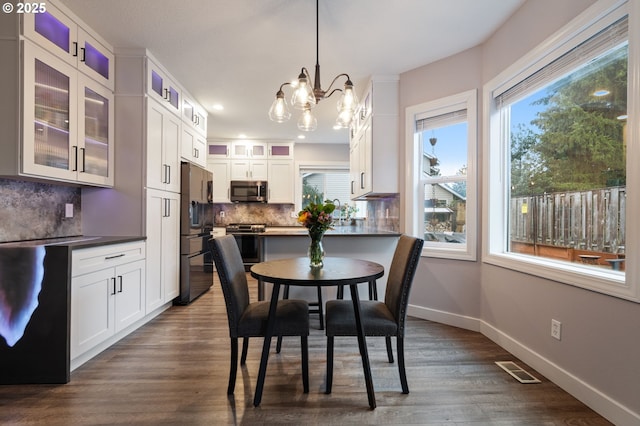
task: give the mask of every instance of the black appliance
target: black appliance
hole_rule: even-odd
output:
[[[214,219],[212,201],[212,173],[194,164],[181,162],[180,238],[180,295],[174,300],[174,304],[186,305],[208,290],[213,285],[213,266],[209,254],[208,241],[211,237]]]
[[[247,181],[235,180],[230,182],[230,202],[258,202],[267,203],[267,181]]]
[[[261,250],[262,250],[259,238],[259,234],[265,232],[266,228],[266,224],[249,224],[233,223],[226,226],[226,235],[233,235],[239,247],[246,272],[250,270],[251,266],[261,261]]]

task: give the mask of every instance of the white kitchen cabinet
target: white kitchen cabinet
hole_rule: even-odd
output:
[[[208,160],[229,159],[231,156],[231,142],[226,142],[212,141],[210,140],[207,142],[208,146],[207,150],[208,156]]]
[[[231,169],[231,163],[227,160],[209,160],[207,164],[207,169],[213,173],[213,184],[212,199],[213,203],[230,203],[230,191]]]
[[[146,60],[147,80],[147,94],[158,102],[174,114],[180,116],[181,106],[181,90],[178,85],[163,68],[147,56]]]
[[[57,7],[55,2],[46,4],[47,13],[29,14],[0,14],[0,53],[4,59],[0,65],[0,91],[3,95],[0,101],[0,126],[3,132],[3,142],[0,147],[0,176],[23,176],[32,179],[61,181],[69,183],[96,186],[112,186],[114,182],[114,135],[113,56],[106,44],[100,42],[77,24],[73,15]],[[79,57],[72,56],[77,50]]]
[[[265,159],[260,160],[242,159],[235,160],[231,160],[231,180],[268,180],[268,173],[267,160]]]
[[[194,128],[198,133],[206,137],[207,127],[207,113],[205,109],[195,101],[193,99],[187,92],[183,90],[182,105],[182,116],[183,122]]]
[[[294,159],[294,142],[280,142],[278,143],[268,143],[268,159]]]
[[[268,203],[295,204],[294,193],[294,160],[283,159],[281,160],[268,160]]]
[[[91,78],[113,91],[114,87],[114,55],[110,46],[67,9],[53,1],[38,4],[45,5],[46,10],[42,13],[4,14],[15,19],[23,19],[23,35],[57,56]]]
[[[72,251],[72,261],[70,347],[70,360],[74,359],[93,348],[145,317],[145,286],[146,282],[145,249],[145,242],[133,242],[76,250]]]
[[[179,147],[180,143],[181,123],[179,117],[169,112],[164,106],[157,102],[149,99],[147,105],[147,186],[151,188],[175,192],[180,192],[180,156]]]
[[[146,198],[147,202],[146,232],[147,238],[147,266],[146,311],[150,312],[173,300],[179,293],[179,238],[180,234],[179,223],[179,207],[180,199],[179,194],[163,191],[148,189]]]
[[[180,143],[181,145],[181,158],[186,161],[196,164],[204,168],[206,167],[207,159],[207,146],[206,139],[196,131],[194,128],[187,125],[183,122],[182,127],[182,135]]]
[[[236,159],[267,159],[268,155],[267,143],[262,142],[242,141],[235,141],[231,143],[231,158]]]
[[[101,186],[112,186],[114,181],[114,148],[113,144],[114,126],[114,96],[110,90],[84,75],[59,58],[28,41],[23,41],[23,76],[24,82],[22,98],[25,106],[21,112],[23,129],[21,166],[17,174]]]
[[[396,194],[399,190],[397,169],[399,145],[399,135],[398,78],[394,77],[373,77],[368,86],[359,109],[359,115],[351,130],[350,153],[352,200]]]

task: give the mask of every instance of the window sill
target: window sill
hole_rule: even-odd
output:
[[[638,294],[638,286],[630,286],[626,281],[625,273],[600,267],[594,267],[577,263],[572,263],[517,254],[507,253],[491,253],[483,256],[483,262],[508,269],[570,285],[635,302],[640,302],[640,298]]]

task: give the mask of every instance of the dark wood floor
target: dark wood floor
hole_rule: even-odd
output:
[[[518,360],[480,334],[417,319],[410,319],[406,338],[407,372],[411,394],[401,394],[396,364],[387,363],[384,339],[368,338],[378,409],[369,410],[356,338],[336,338],[333,393],[325,395],[325,338],[321,330],[313,329],[310,338],[310,394],[302,393],[299,338],[285,338],[282,353],[271,355],[261,407],[253,408],[252,402],[261,348],[262,339],[252,339],[246,367],[239,370],[235,398],[226,396],[229,356],[228,326],[220,287],[216,284],[209,292],[188,307],[174,307],[72,373],[70,383],[63,385],[24,385],[0,386],[0,424],[23,425],[158,424],[205,425],[310,424],[467,425],[609,425],[607,421],[523,363],[523,367],[543,381],[539,384],[520,384],[495,365],[495,361]],[[318,327],[315,315],[311,327]]]

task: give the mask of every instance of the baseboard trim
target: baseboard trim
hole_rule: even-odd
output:
[[[481,333],[512,354],[532,367],[554,383],[608,420],[615,424],[624,425],[640,425],[640,413],[635,413],[626,407],[572,374],[493,326],[479,319],[409,304],[408,311],[409,316],[436,322]]]

